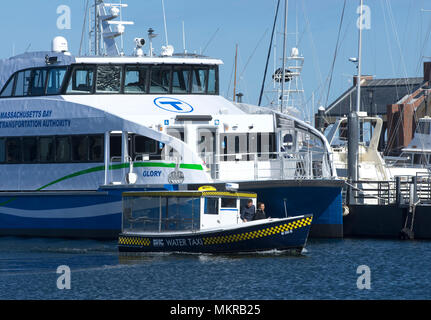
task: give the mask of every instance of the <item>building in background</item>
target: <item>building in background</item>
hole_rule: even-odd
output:
[[[383,122],[383,128],[378,149],[386,155],[399,155],[402,148],[407,146],[413,137],[417,122],[420,118],[431,115],[431,108],[426,106],[431,98],[431,87],[429,82],[431,74],[431,62],[424,62],[424,76],[412,78],[374,79],[373,76],[365,76],[361,77],[361,111],[366,112],[370,116],[377,116],[382,118]],[[351,109],[356,103],[356,81],[357,77],[354,77],[353,85],[348,89],[325,109],[321,107],[315,115],[315,121],[316,127],[322,131],[328,126],[336,121],[339,117],[347,117]]]

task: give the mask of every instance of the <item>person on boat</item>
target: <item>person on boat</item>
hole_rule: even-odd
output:
[[[266,215],[264,209],[265,211],[265,204],[261,202],[260,201],[257,205],[257,209],[254,215],[253,220],[255,220],[266,219]]]
[[[241,219],[245,222],[252,221],[255,214],[255,207],[253,204],[253,200],[249,199],[247,202],[246,206],[242,208],[240,215]]]

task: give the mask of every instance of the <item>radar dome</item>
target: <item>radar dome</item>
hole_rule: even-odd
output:
[[[68,44],[67,40],[64,37],[60,36],[56,36],[52,41],[52,51],[57,52],[68,52]]]

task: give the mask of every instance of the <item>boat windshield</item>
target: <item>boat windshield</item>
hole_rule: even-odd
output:
[[[218,86],[218,67],[214,65],[188,65],[162,64],[156,65],[134,64],[101,64],[97,65],[87,64],[79,64],[71,66],[34,68],[22,70],[17,72],[11,76],[0,93],[0,97],[37,96],[60,94],[200,94],[217,95],[219,91]],[[66,73],[68,67],[71,72]]]
[[[348,133],[347,122],[339,121],[335,123],[328,126],[325,131],[324,134],[328,141],[332,147],[339,147],[347,145],[348,135]]]
[[[54,95],[60,94],[61,89],[67,69],[64,65],[60,67],[53,67],[33,68],[19,71],[13,74],[6,83],[1,92],[0,97],[16,97],[31,96]]]
[[[152,197],[144,196],[123,196],[123,232],[139,231],[146,232],[163,232],[190,231],[199,230],[200,222],[200,197],[170,197],[156,196]]]

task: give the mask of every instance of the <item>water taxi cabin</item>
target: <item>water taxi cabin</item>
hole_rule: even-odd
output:
[[[194,231],[217,228],[222,226],[235,225],[243,223],[240,217],[240,208],[244,206],[249,199],[253,200],[254,205],[256,205],[256,193],[238,192],[204,191],[173,191],[165,192],[150,191],[146,192],[123,192],[123,210],[122,229],[123,233],[134,232],[156,233],[165,232],[175,232]]]

